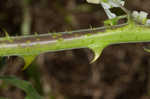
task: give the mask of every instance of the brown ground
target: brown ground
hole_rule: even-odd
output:
[[[46,97],[44,99],[49,99],[49,95],[54,96],[58,99],[65,99],[63,98],[72,99],[149,99],[150,81],[150,54],[143,51],[143,44],[124,44],[120,45],[115,45],[107,47],[102,54],[102,55],[94,64],[88,64],[93,54],[90,50],[86,49],[80,49],[68,51],[57,52],[42,54],[37,57],[36,62],[39,67],[34,67],[25,72],[21,71],[22,60],[16,57],[12,57],[4,68],[0,70],[0,75],[15,75],[23,79],[30,80],[37,89],[39,93]],[[102,8],[97,5],[88,4],[83,0],[30,0],[29,8],[31,19],[31,32],[45,33],[49,32],[70,30],[93,27],[102,26],[106,16]],[[0,0],[0,28],[6,30],[13,35],[20,35],[21,31],[21,26],[23,18],[23,14],[21,2],[24,0]],[[131,10],[144,10],[150,13],[150,0],[127,0],[126,7]],[[0,96],[4,96],[13,97],[13,99],[22,99],[25,95],[18,89],[11,86],[7,88],[0,88]],[[0,35],[4,35],[2,32]]]

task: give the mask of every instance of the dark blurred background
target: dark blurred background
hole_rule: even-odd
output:
[[[79,49],[67,51],[55,52],[50,52],[37,56],[33,64],[26,70],[22,72],[23,61],[21,58],[14,56],[7,60],[5,65],[0,70],[0,75],[14,75],[20,78],[31,82],[41,95],[45,96],[45,99],[150,99],[150,60],[150,53],[144,52],[143,47],[144,44],[122,44],[120,45],[115,45],[107,47],[103,52],[100,58],[94,63],[90,64],[90,60],[93,54],[89,49]],[[107,17],[100,5],[89,4],[84,0],[0,0],[0,35],[3,36],[5,35],[4,31],[6,31],[11,35],[23,35],[37,33],[43,33],[73,30],[94,27],[103,26],[103,21],[107,19]],[[143,10],[150,13],[150,0],[126,0],[125,7],[132,11],[135,10]],[[7,86],[3,85],[6,87],[0,87],[0,96],[9,97],[15,99],[23,99],[25,95],[21,90],[12,86]]]

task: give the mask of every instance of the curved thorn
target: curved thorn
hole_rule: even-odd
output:
[[[94,52],[94,57],[90,63],[93,63],[100,57],[101,53],[101,52],[98,53]]]
[[[22,56],[24,60],[25,64],[23,68],[23,70],[27,69],[31,64],[34,60],[36,56],[30,55],[24,55],[26,56]]]
[[[94,57],[90,63],[92,63],[96,61],[100,56],[104,48],[104,46],[94,46],[92,47],[93,46],[89,47],[94,53]]]
[[[144,51],[149,52],[150,52],[150,48],[148,48],[144,46],[143,49],[144,47]]]

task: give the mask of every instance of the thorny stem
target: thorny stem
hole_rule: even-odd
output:
[[[109,29],[114,29],[122,27],[128,24],[120,24],[122,25],[109,26],[105,27],[101,27],[90,29],[77,30],[77,31],[66,32],[52,33],[37,35],[20,36],[12,37],[8,37],[0,38],[0,51],[0,55],[4,56],[11,55],[15,54],[15,55],[19,54],[20,55],[28,54],[32,54],[32,52],[36,52],[37,49],[32,49],[36,46],[38,46],[38,49],[41,50],[42,50],[42,46],[40,49],[39,47],[43,45],[48,45],[47,47],[51,48],[48,50],[54,51],[66,49],[70,49],[79,48],[88,47],[88,44],[86,46],[86,43],[88,43],[90,42],[85,40],[86,38],[90,39],[92,36],[97,35],[101,35]],[[68,43],[70,47],[69,48],[67,47]],[[73,45],[74,43],[76,45]],[[16,52],[19,51],[19,53]],[[72,44],[73,46],[71,47]],[[85,43],[85,46],[84,44]],[[38,55],[38,52],[37,53]]]
[[[101,27],[90,29],[79,30],[70,32],[63,32],[50,34],[34,35],[24,36],[12,37],[8,37],[0,38],[0,56],[20,55],[20,56],[24,57],[25,60],[28,65],[31,63],[35,56],[39,55],[37,54],[53,51],[66,50],[80,48],[90,48],[94,52],[95,56],[92,62],[96,61],[96,60],[100,55],[104,48],[108,46],[108,45],[124,43],[131,43],[146,42],[150,42],[150,27],[149,27],[142,25],[137,25],[133,23],[128,23],[130,24],[122,24],[113,26],[105,27]]]

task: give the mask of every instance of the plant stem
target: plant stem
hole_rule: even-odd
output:
[[[22,5],[23,19],[21,29],[21,33],[24,35],[29,35],[29,34],[31,30],[31,18],[29,6],[29,1],[25,0],[22,1]]]
[[[66,32],[55,33],[36,35],[30,35],[26,36],[10,37],[0,38],[0,56],[18,55],[37,55],[37,54],[46,52],[51,51],[65,50],[69,49],[82,48],[88,47],[89,45],[93,44],[98,41],[104,39],[99,39],[104,37],[106,39],[105,33],[107,29],[113,29],[125,26],[127,24],[122,24],[124,25],[119,25],[108,27],[101,27],[97,28],[80,30],[76,31]],[[108,34],[111,35],[111,33],[106,33]],[[101,41],[99,42],[104,43],[103,41],[101,42]]]
[[[150,42],[150,27],[149,27],[142,25],[137,25],[133,23],[128,23],[130,24],[125,24],[112,26],[108,27],[102,27],[98,28],[81,30],[69,32],[63,32],[50,34],[34,35],[26,36],[14,37],[10,37],[0,38],[0,56],[20,55],[21,56],[24,58],[26,64],[24,68],[25,70],[29,64],[33,61],[36,56],[42,53],[53,51],[67,50],[71,49],[82,48],[91,48],[95,55],[92,61],[90,62],[94,62],[100,55],[103,50],[106,46],[114,44],[129,43],[149,42]]]

